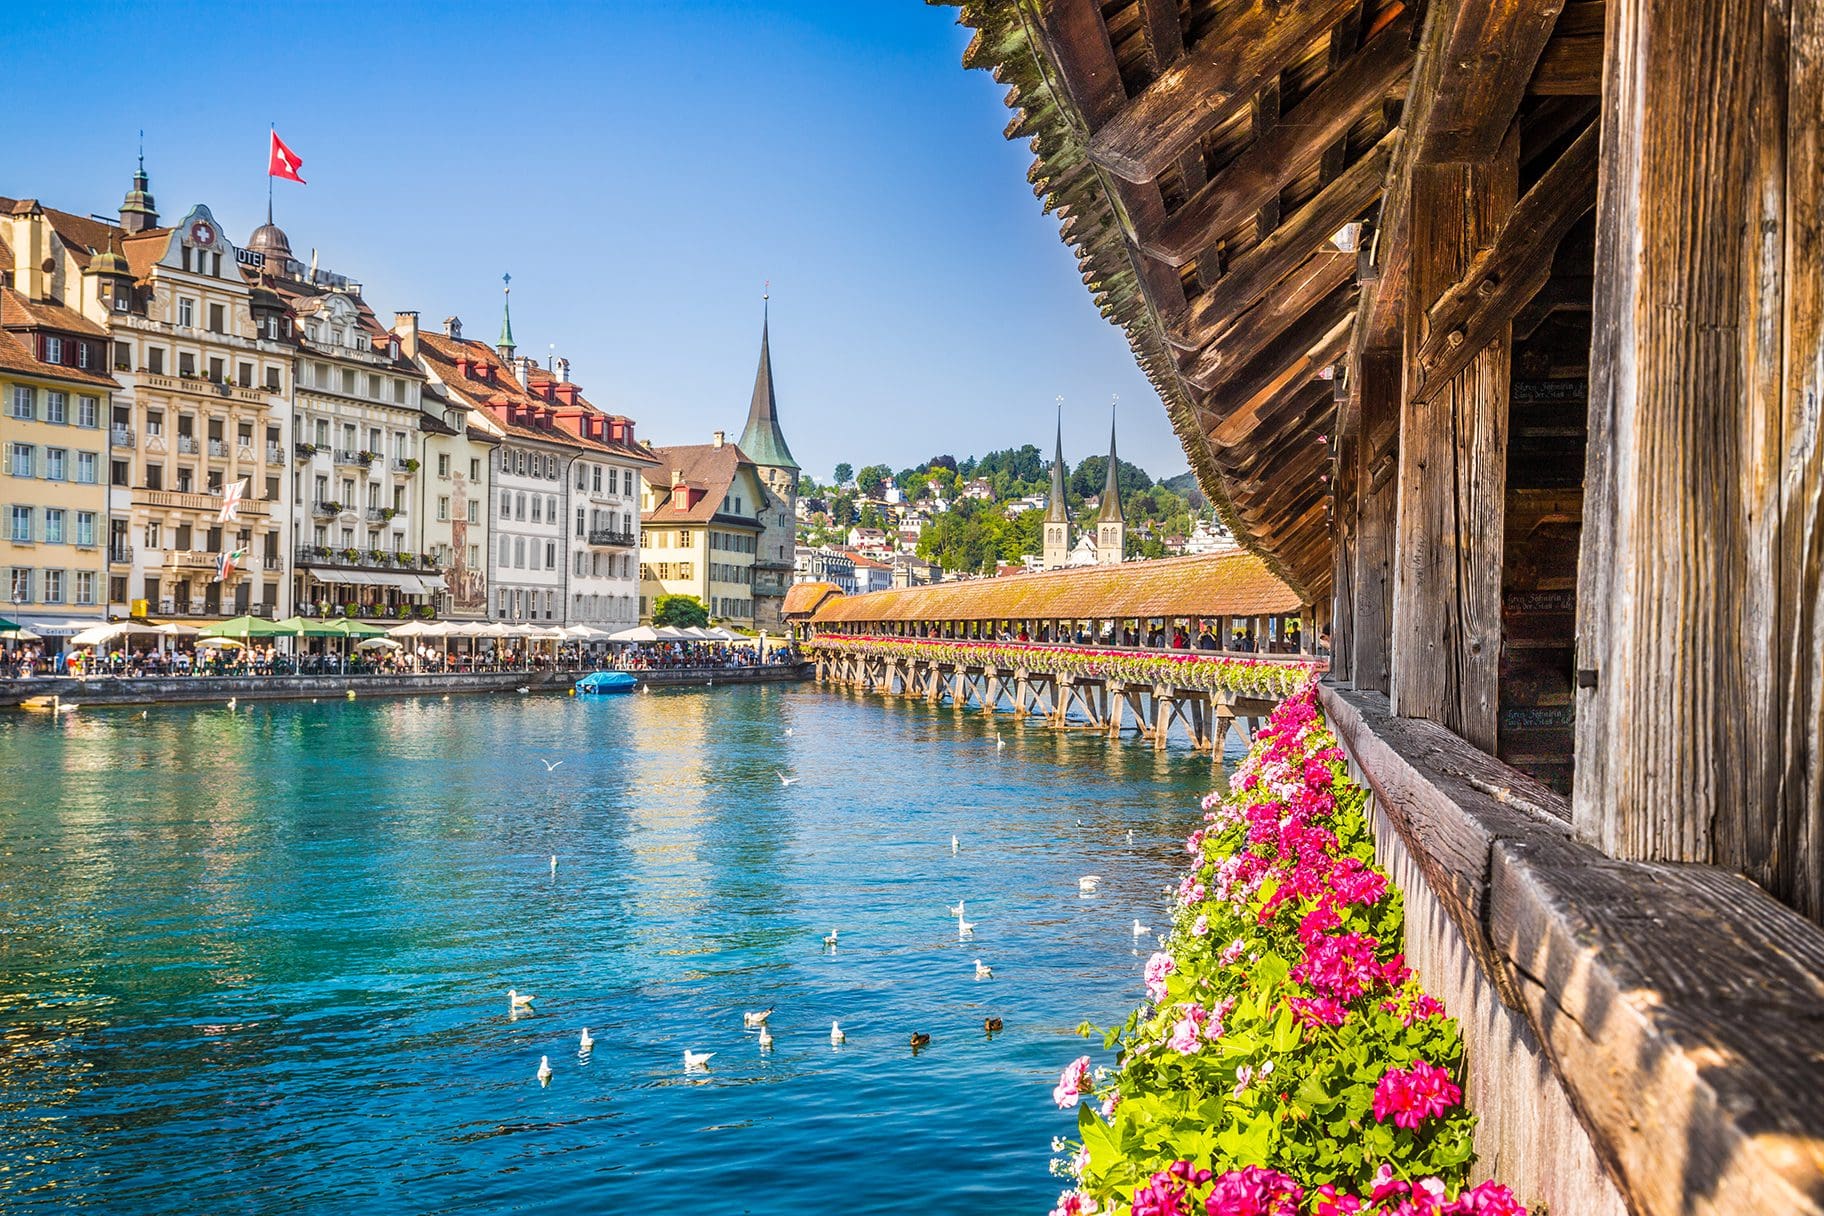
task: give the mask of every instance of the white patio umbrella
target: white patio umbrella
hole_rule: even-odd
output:
[[[681,628],[669,626],[659,627],[654,631],[658,641],[674,641],[693,640],[691,635],[687,633]]]
[[[245,648],[245,643],[236,639],[221,637],[205,637],[197,639],[195,646],[200,649],[210,647],[224,647]]]
[[[194,636],[199,632],[199,628],[175,622],[170,622],[154,627],[148,631],[171,637],[186,636]]]
[[[704,630],[707,640],[730,642],[745,640],[744,635],[740,635],[720,626],[715,626]]]
[[[133,626],[122,623],[96,625],[78,633],[70,639],[72,646],[101,646],[135,631]]]
[[[395,638],[415,638],[438,635],[432,632],[437,627],[429,622],[413,621],[388,630],[388,636]]]
[[[364,640],[356,644],[356,650],[402,649],[402,644],[389,637],[372,637]]]
[[[609,635],[607,640],[618,643],[649,643],[659,640],[659,633],[650,626],[640,625],[621,630]]]

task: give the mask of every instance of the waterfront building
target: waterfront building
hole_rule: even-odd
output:
[[[739,626],[755,626],[754,580],[757,551],[766,530],[761,515],[769,506],[770,491],[754,462],[719,430],[710,444],[653,448],[659,463],[644,490],[642,515],[640,615],[647,620],[659,595],[682,594],[696,596],[706,604],[712,617]]]
[[[101,370],[104,343],[81,318],[58,305],[33,304],[9,287],[0,291],[0,456],[5,461],[0,495],[5,531],[0,533],[0,569],[4,569],[6,601],[0,612],[40,633],[67,631],[65,623],[103,619],[107,569],[104,547],[107,513],[105,409],[116,383]],[[91,343],[88,359],[76,355],[70,343]]]
[[[801,471],[788,446],[779,423],[770,358],[769,319],[763,314],[762,342],[750,409],[739,447],[752,464],[764,489],[756,514],[762,528],[753,552],[751,596],[752,610],[751,623],[758,628],[777,632],[782,629],[784,596],[792,580],[793,555],[796,538],[796,503]]]
[[[1069,565],[1072,550],[1073,527],[1068,508],[1066,470],[1062,453],[1061,422],[1060,416],[1054,458],[1051,469],[1051,484],[1043,527],[1042,552],[1042,568],[1056,569]]]
[[[856,594],[854,554],[827,546],[815,547],[799,546],[797,550],[794,577],[796,583],[816,582],[829,584],[838,587],[846,594]]]
[[[246,267],[255,284],[279,296],[291,317],[297,350],[292,407],[292,601],[301,613],[399,619],[431,615],[446,585],[435,555],[425,552],[418,492],[423,437],[421,396],[425,377],[362,299],[360,283],[294,259],[286,234],[269,220],[251,235],[243,250],[258,257]]]
[[[596,409],[569,377],[567,363],[549,370],[517,354],[508,312],[496,347],[462,337],[460,319],[449,318],[441,335],[414,328],[420,365],[447,398],[469,409],[471,425],[493,440],[486,485],[492,500],[482,511],[487,521],[488,590],[495,619],[617,628],[635,624],[639,614],[639,543],[634,521],[643,473],[656,464],[650,450],[635,441],[633,420]]]
[[[22,298],[59,305],[88,322],[81,349],[102,353],[122,391],[113,396],[104,422],[110,437],[107,611],[197,616],[287,612],[285,477],[293,338],[282,300],[249,284],[240,269],[244,257],[206,206],[196,204],[173,227],[161,227],[142,163],[113,223],[47,208],[34,201],[9,202],[12,285]],[[219,521],[223,487],[246,482],[237,521]]]

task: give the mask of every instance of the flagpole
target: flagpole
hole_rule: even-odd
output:
[[[273,179],[271,171],[272,140],[276,135],[276,122],[271,122],[269,126],[269,142],[268,157],[269,161],[268,174],[268,225],[273,224]]]

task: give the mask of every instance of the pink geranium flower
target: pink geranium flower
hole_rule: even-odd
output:
[[[1092,1087],[1091,1062],[1089,1056],[1081,1056],[1065,1068],[1053,1093],[1054,1100],[1060,1109],[1070,1109],[1078,1104],[1083,1093]]]
[[[1378,1121],[1393,1121],[1399,1128],[1416,1129],[1427,1119],[1445,1114],[1461,1102],[1461,1089],[1450,1079],[1449,1072],[1418,1059],[1409,1069],[1388,1069],[1378,1084],[1373,1102],[1373,1114]]]
[[[1303,1190],[1291,1177],[1266,1167],[1251,1166],[1226,1173],[1217,1179],[1205,1202],[1206,1216],[1297,1216],[1298,1206],[1304,1194]]]

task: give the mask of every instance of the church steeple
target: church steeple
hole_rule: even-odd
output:
[[[1115,564],[1124,560],[1125,540],[1125,520],[1120,498],[1118,474],[1119,463],[1116,448],[1116,430],[1114,418],[1115,403],[1111,403],[1111,431],[1105,482],[1097,518],[1097,564]]]
[[[502,359],[510,363],[514,356],[516,346],[511,329],[510,308],[510,272],[502,275],[503,283],[503,324],[497,348]]]
[[[788,470],[795,475],[800,469],[789,449],[778,420],[776,399],[770,362],[769,322],[770,318],[769,296],[763,295],[763,327],[761,348],[749,413],[739,444],[741,451],[760,467]]]
[[[1059,396],[1057,437],[1051,473],[1051,489],[1043,527],[1043,543],[1042,562],[1045,570],[1061,568],[1067,564],[1072,544],[1071,527],[1067,497],[1066,468],[1062,452],[1061,398]]]
[[[119,210],[120,224],[123,231],[129,234],[135,234],[157,226],[158,218],[153,197],[149,190],[149,179],[144,167],[143,146],[142,142],[137,169],[134,175],[132,188],[125,196]]]

